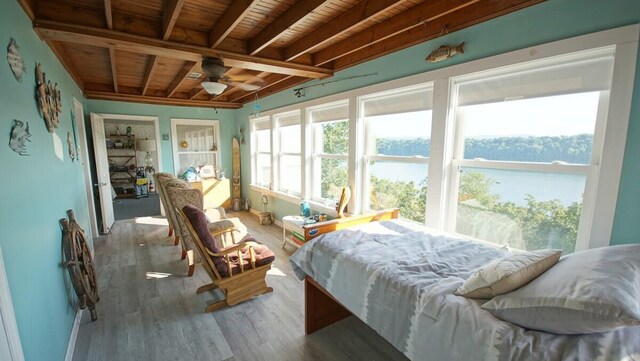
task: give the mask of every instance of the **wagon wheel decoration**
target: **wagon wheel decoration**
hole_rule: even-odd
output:
[[[73,286],[79,300],[79,307],[82,309],[88,307],[91,313],[91,317],[94,322],[97,318],[97,312],[95,309],[95,305],[99,300],[98,292],[93,262],[86,242],[84,233],[80,226],[76,222],[74,214],[72,210],[68,210],[67,213],[69,220],[61,218],[60,223],[63,229],[63,235],[62,239],[63,243],[64,265],[68,269]]]

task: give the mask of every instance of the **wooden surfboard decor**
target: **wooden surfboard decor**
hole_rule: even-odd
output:
[[[232,196],[233,200],[242,198],[241,197],[240,178],[240,148],[238,140],[235,136],[232,140],[233,156],[233,163],[232,186]]]

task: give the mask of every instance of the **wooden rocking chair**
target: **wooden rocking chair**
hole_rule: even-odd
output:
[[[272,288],[266,285],[266,274],[275,258],[273,252],[263,245],[253,241],[252,237],[247,237],[242,241],[236,244],[234,233],[236,231],[231,221],[223,220],[207,224],[206,215],[196,207],[188,205],[180,209],[175,209],[177,215],[182,218],[197,250],[201,257],[202,265],[212,279],[212,283],[199,287],[196,292],[198,294],[218,288],[224,292],[225,299],[207,306],[204,312],[210,312],[228,306],[232,306],[261,294],[272,292]],[[223,243],[226,238],[232,240],[228,246]]]

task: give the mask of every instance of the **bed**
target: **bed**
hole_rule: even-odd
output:
[[[454,292],[475,270],[492,260],[505,256],[509,251],[501,247],[471,241],[398,219],[396,213],[380,213],[352,221],[348,227],[331,225],[333,229],[346,228],[336,232],[310,227],[305,233],[314,236],[289,259],[297,278],[305,281],[305,327],[308,334],[352,314],[359,318],[412,360],[636,360],[640,359],[640,327],[624,327],[610,332],[580,335],[561,335],[529,330],[497,318],[480,307],[484,301],[455,296]]]

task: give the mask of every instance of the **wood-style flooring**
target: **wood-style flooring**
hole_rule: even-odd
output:
[[[180,260],[180,250],[167,235],[168,228],[164,219],[148,217],[116,222],[111,234],[95,241],[95,252],[100,300],[97,306],[99,320],[91,322],[88,311],[84,313],[78,334],[73,360],[77,361],[92,360],[147,360],[151,361],[172,360],[407,360],[404,356],[365,324],[353,316],[308,336],[304,336],[304,284],[294,276],[287,258],[295,251],[291,245],[281,249],[282,230],[278,226],[259,226],[256,216],[248,213],[229,213],[230,217],[239,216],[255,237],[272,249],[277,258],[267,277],[267,282],[275,291],[232,307],[204,314],[206,305],[219,297],[216,291],[197,295],[195,291],[200,286],[210,282],[205,271],[198,265],[194,277],[186,277],[186,261]]]

